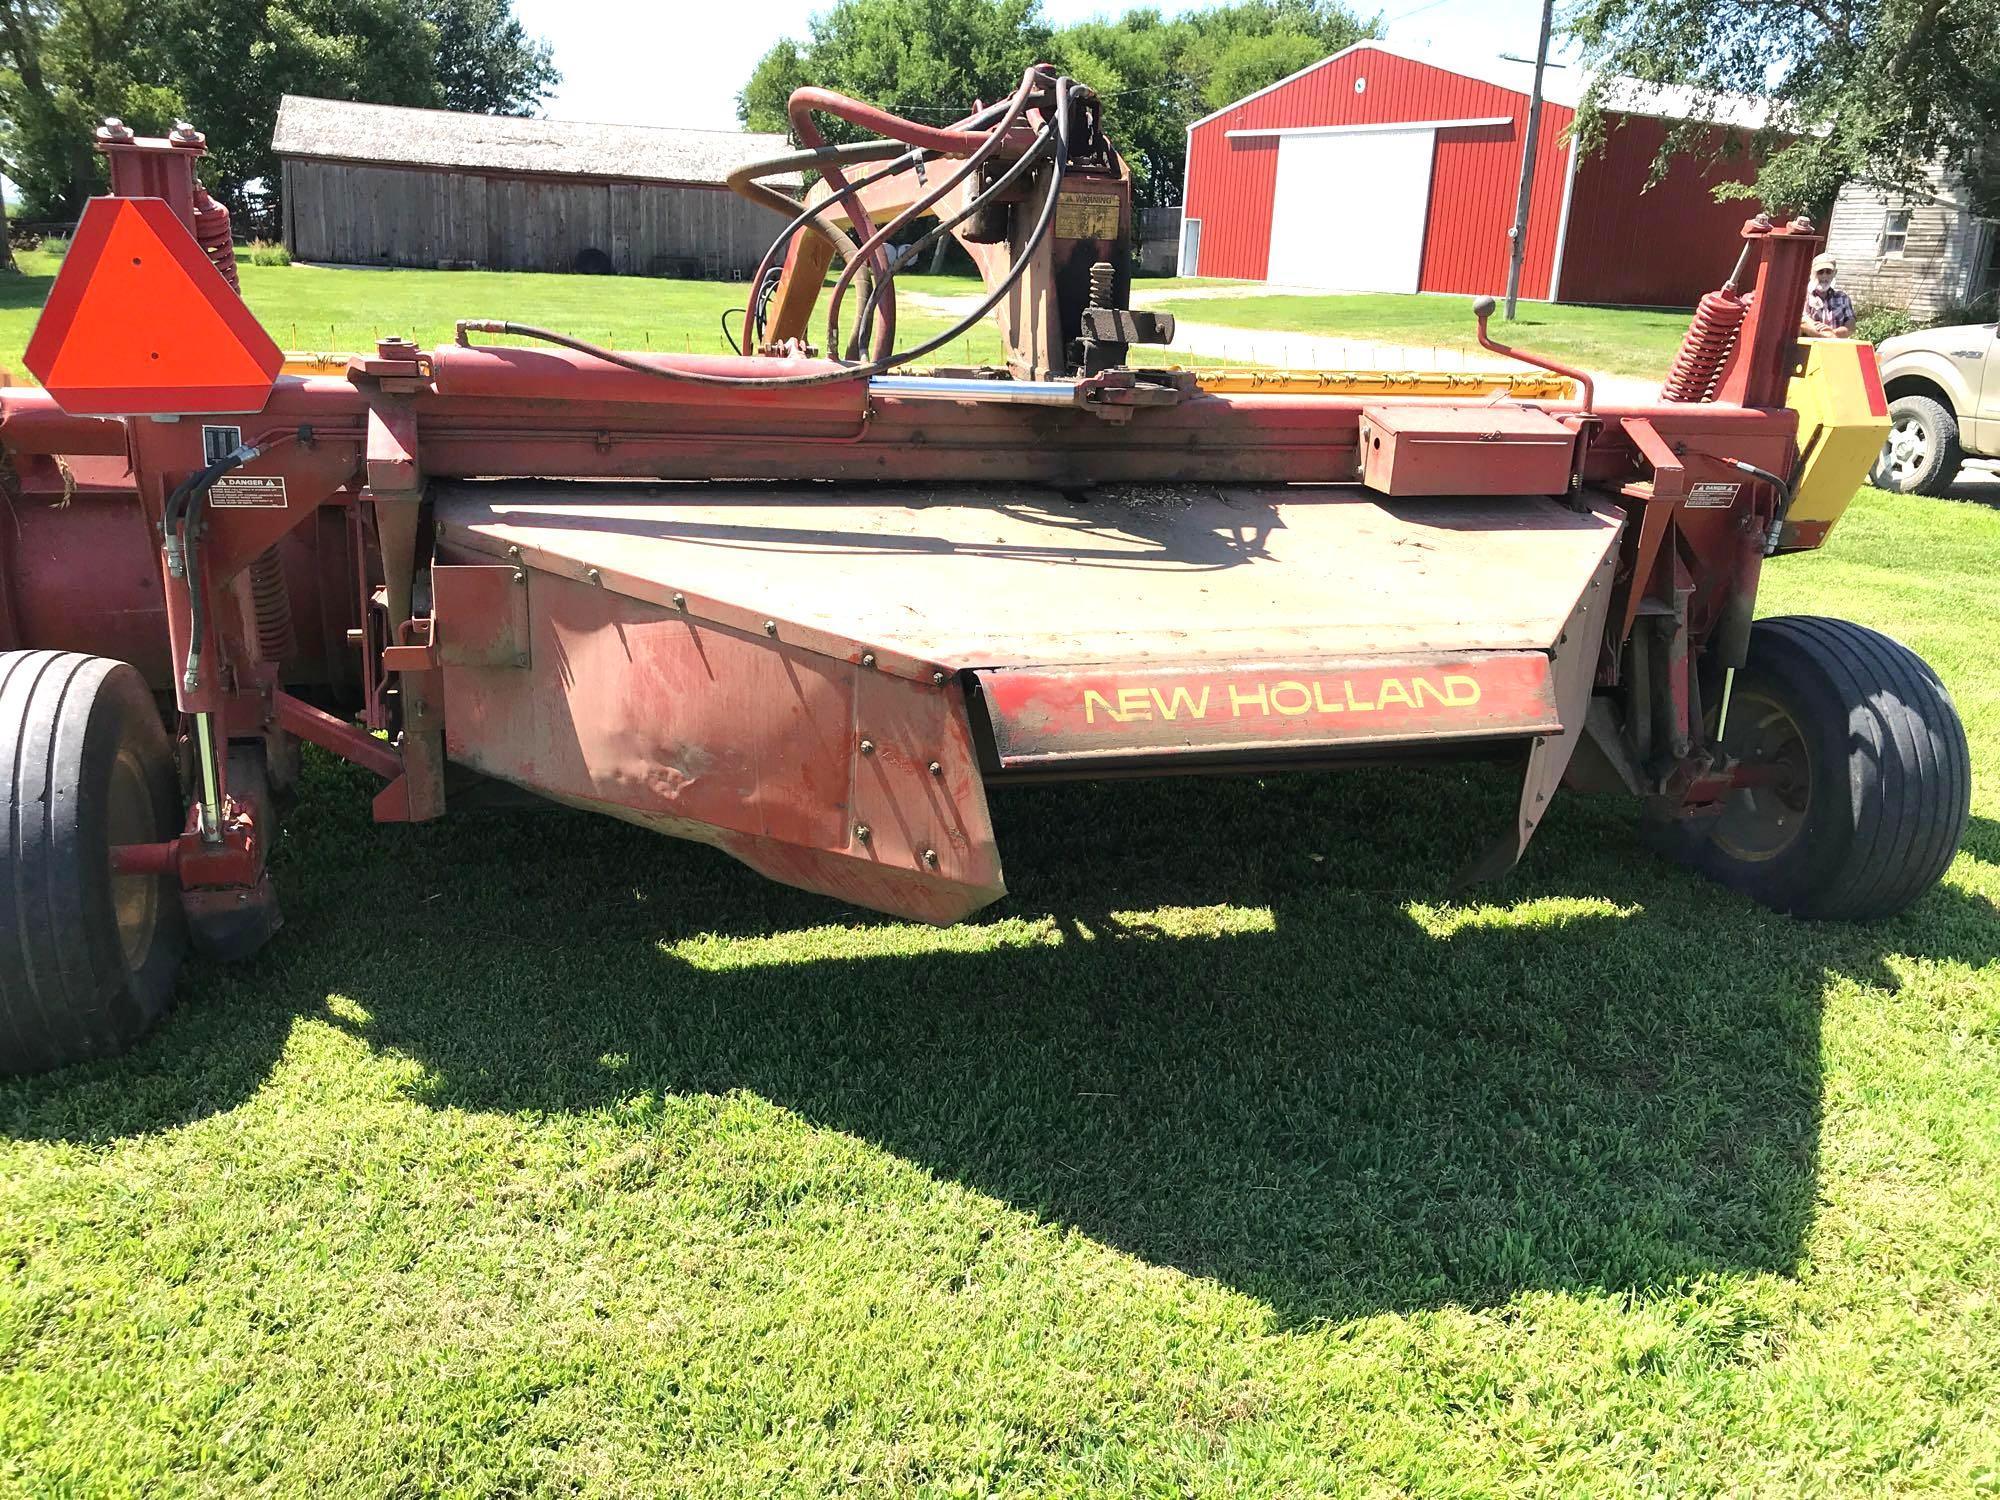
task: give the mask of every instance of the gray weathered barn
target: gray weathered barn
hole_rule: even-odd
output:
[[[579,123],[406,108],[286,95],[277,116],[272,147],[282,161],[283,240],[296,260],[356,264],[721,277],[749,275],[783,221],[730,192],[724,179],[735,167],[790,150],[783,135]],[[770,180],[797,188],[795,177]]]

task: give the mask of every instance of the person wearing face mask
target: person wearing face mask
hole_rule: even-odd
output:
[[[1811,337],[1844,338],[1852,336],[1855,320],[1852,299],[1835,285],[1837,266],[1832,256],[1823,254],[1814,259],[1812,281],[1805,301],[1800,334]]]

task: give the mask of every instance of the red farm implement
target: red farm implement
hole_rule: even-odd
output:
[[[1769,905],[1808,917],[1868,918],[1902,909],[1940,877],[1968,813],[1968,751],[1948,694],[1918,658],[1879,634],[1832,619],[1752,620],[1765,560],[1822,544],[1887,425],[1869,349],[1797,341],[1812,227],[1752,220],[1732,283],[1704,301],[1665,391],[1639,406],[1598,402],[1589,380],[1525,353],[1520,377],[1198,375],[1131,365],[1130,346],[1169,339],[1171,320],[1129,309],[1130,182],[1089,91],[1035,68],[1007,100],[939,129],[810,89],[792,100],[799,153],[739,172],[736,185],[786,220],[747,301],[740,353],[676,357],[604,350],[551,330],[469,319],[446,348],[398,340],[296,374],[236,294],[221,213],[194,180],[201,137],[104,133],[113,193],[89,204],[28,354],[42,388],[0,391],[10,524],[0,529],[0,713],[12,847],[0,965],[0,1067],[18,1072],[121,1049],[163,1009],[188,942],[228,957],[256,949],[278,924],[266,853],[304,741],[378,773],[377,820],[419,822],[502,786],[715,845],[773,878],[873,910],[949,923],[1004,893],[988,791],[1033,778],[1201,773],[1480,757],[1519,771],[1519,812],[1471,873],[1511,868],[1562,784],[1630,793],[1679,856]],[[916,368],[958,334],[898,345],[895,271],[947,232],[972,252],[1007,351],[1004,368]],[[828,148],[817,120],[831,113],[880,137]],[[799,202],[758,180],[809,166],[820,182]]]

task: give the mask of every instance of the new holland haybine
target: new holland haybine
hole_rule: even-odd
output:
[[[1920,898],[1949,863],[1968,816],[1968,747],[1946,690],[1912,652],[1865,627],[1826,618],[1753,618],[1766,561],[1821,546],[1880,446],[1887,419],[1869,348],[1798,340],[1814,232],[1806,221],[1746,223],[1734,274],[1702,303],[1662,391],[1638,405],[1600,401],[1589,376],[1491,341],[1521,374],[1213,374],[1134,364],[1133,348],[1171,339],[1171,319],[1130,308],[1131,181],[1090,91],[1039,66],[1003,101],[937,128],[810,88],[790,101],[798,152],[739,171],[732,185],[774,211],[772,251],[746,290],[739,352],[680,356],[611,350],[477,306],[438,349],[393,336],[343,359],[287,360],[235,291],[227,215],[198,185],[199,133],[148,139],[106,122],[111,193],[88,204],[26,357],[39,386],[0,390],[8,519],[0,528],[0,777],[10,838],[0,941],[0,1069],[26,1071],[121,1050],[164,1010],[186,948],[247,955],[279,926],[267,855],[305,743],[378,774],[377,821],[419,822],[506,788],[714,845],[770,877],[856,907],[942,924],[1004,893],[988,793],[1043,778],[1238,772],[1482,758],[1519,774],[1518,813],[1467,873],[1490,878],[1515,864],[1561,785],[1630,794],[1669,851],[1769,906],[1810,918],[1877,918]],[[949,233],[972,255],[987,289],[980,308],[938,337],[900,340],[897,272]],[[1007,353],[990,369],[924,363],[990,313]],[[816,184],[796,198],[766,180],[810,169]],[[871,138],[825,145],[829,115]]]

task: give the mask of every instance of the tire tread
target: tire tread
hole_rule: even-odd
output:
[[[1757,622],[1763,645],[1786,676],[1804,688],[1816,676],[1819,690],[1848,709],[1842,737],[1852,746],[1845,764],[1824,768],[1854,788],[1853,753],[1863,753],[1875,769],[1856,789],[1854,828],[1837,861],[1818,876],[1803,908],[1812,916],[1860,919],[1890,915],[1907,907],[1941,877],[1953,856],[1970,812],[1970,751],[1948,691],[1921,658],[1893,638],[1845,620],[1805,616],[1779,616]]]
[[[83,861],[103,855],[83,845],[98,841],[92,820],[103,813],[77,800],[92,795],[82,784],[94,736],[101,748],[105,714],[152,713],[151,700],[133,669],[120,662],[71,652],[35,650],[0,653],[0,732],[13,741],[0,758],[0,799],[5,812],[7,871],[0,879],[0,1074],[31,1072],[121,1051],[146,1030],[165,1005],[164,989],[134,982],[100,905],[86,890]]]

